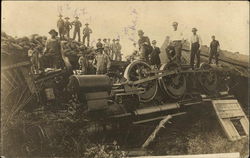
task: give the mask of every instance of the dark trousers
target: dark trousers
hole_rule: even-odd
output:
[[[141,45],[140,52],[141,52],[140,59],[144,61],[149,62],[149,58],[150,50],[148,49],[151,49],[147,46],[143,45],[142,47]]]
[[[85,46],[85,40],[87,37],[87,46],[89,46],[90,36],[89,34],[84,34],[83,37],[83,43]]]
[[[78,36],[78,42],[82,41],[81,40],[80,35],[80,29],[75,29],[73,35],[73,39],[74,41],[76,37],[76,33]]]
[[[60,39],[63,39],[64,37],[64,28],[59,28],[59,33]]]
[[[70,31],[71,30],[67,29],[66,28],[65,33],[67,37],[68,40],[70,37]]]
[[[181,41],[174,41],[171,43],[173,43],[175,54],[176,52],[176,59],[177,63],[181,63],[181,57],[182,49],[182,45]]]
[[[42,57],[43,58],[42,61],[42,67],[45,68],[55,68],[59,69],[57,68],[62,68],[62,59],[57,55],[51,54],[47,54]]]
[[[190,64],[193,68],[194,64],[194,60],[196,55],[196,61],[197,59],[196,66],[197,67],[201,66],[200,65],[200,53],[199,48],[200,46],[198,42],[194,43],[192,43],[191,48],[190,60]]]
[[[219,52],[210,50],[209,60],[209,64],[211,64],[213,56],[214,57],[215,57],[216,66],[218,63],[218,53]]]

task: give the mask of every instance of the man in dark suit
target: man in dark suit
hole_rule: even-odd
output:
[[[73,20],[72,24],[74,27],[73,40],[75,40],[77,34],[78,36],[78,42],[82,41],[81,40],[80,33],[80,28],[82,27],[82,23],[79,21],[79,17],[77,16],[76,16],[74,22]]]
[[[58,22],[57,20],[57,25],[59,33],[60,39],[62,40],[64,36],[64,30],[65,32],[64,27],[65,27],[64,24],[64,20],[61,18],[63,17],[60,13],[59,18]]]
[[[72,28],[71,22],[69,22],[70,17],[69,19],[69,17],[65,17],[65,21],[66,19],[65,23],[64,21],[65,33],[66,34],[68,41],[70,37],[70,31]]]
[[[161,63],[159,55],[160,54],[160,50],[159,47],[156,46],[156,42],[157,44],[156,40],[153,40],[152,43],[152,51],[150,55],[150,64],[156,66],[158,68],[159,68]]]
[[[212,58],[215,57],[215,61],[216,65],[218,65],[218,61],[220,46],[219,41],[215,40],[215,36],[213,34],[212,39],[212,40],[210,44],[209,51],[210,55],[209,56],[209,64],[213,63],[212,62]]]

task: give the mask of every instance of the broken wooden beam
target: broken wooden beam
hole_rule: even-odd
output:
[[[163,120],[161,120],[159,124],[154,131],[148,138],[142,146],[142,148],[145,148],[155,139],[156,135],[162,127],[166,127],[163,125],[173,117],[171,115],[167,115]]]

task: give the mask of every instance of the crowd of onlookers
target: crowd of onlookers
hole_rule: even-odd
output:
[[[20,40],[18,45],[14,47],[22,46],[27,49],[28,55],[32,63],[32,71],[35,73],[42,73],[47,69],[70,68],[74,70],[80,69],[82,74],[89,74],[90,67],[95,67],[96,71],[96,74],[105,74],[110,69],[111,61],[122,61],[122,47],[119,39],[112,39],[108,38],[98,39],[96,44],[96,48],[89,46],[90,35],[92,31],[87,22],[82,30],[83,34],[83,41],[81,42],[80,28],[83,26],[76,15],[74,22],[69,21],[70,17],[65,17],[65,20],[62,19],[63,15],[59,15],[59,19],[57,22],[58,32],[54,29],[52,29],[48,32],[50,36],[48,39],[43,36],[34,35],[30,38],[25,38]],[[159,55],[161,52],[154,39],[151,43],[149,37],[144,35],[143,30],[138,30],[138,34],[139,38],[138,43],[133,43],[134,50],[127,60],[131,61],[136,60],[142,60],[159,69],[161,62]],[[184,38],[182,33],[178,28],[178,22],[173,22],[173,31],[169,33],[168,38],[169,42],[165,51],[170,62],[174,61],[179,64],[181,63],[181,55]],[[202,42],[201,38],[197,33],[197,29],[193,27],[190,42],[191,51],[190,56],[190,65],[193,66],[199,67],[200,63],[200,50]],[[210,44],[210,51],[209,63],[211,63],[212,58],[215,57],[216,64],[218,64],[219,48],[219,42],[215,40],[215,36],[212,36],[212,41]],[[74,27],[73,38],[70,38],[70,30]],[[78,34],[78,41],[74,40]],[[196,64],[194,64],[194,59],[197,58]],[[87,38],[87,43],[85,46],[85,41]],[[11,42],[14,46],[15,42]]]

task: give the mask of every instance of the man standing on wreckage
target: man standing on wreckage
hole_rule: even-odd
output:
[[[181,55],[183,40],[184,42],[183,34],[178,28],[178,24],[177,22],[173,22],[172,27],[173,25],[173,30],[168,37],[169,38],[169,42],[167,47],[166,50],[167,55],[169,60],[171,61],[175,59],[176,61],[176,63],[180,64],[181,62]]]
[[[138,33],[139,38],[138,43],[141,59],[142,60],[147,61],[145,62],[149,62],[149,54],[151,53],[152,49],[151,45],[150,40],[147,36],[144,36],[144,32],[141,30],[139,30]]]
[[[58,22],[57,20],[57,25],[59,33],[60,38],[61,40],[64,39],[64,30],[65,32],[64,28],[65,30],[64,26],[65,28],[64,24],[64,20],[61,18],[63,17],[60,13],[59,18]]]
[[[111,64],[111,62],[108,55],[104,53],[104,49],[102,45],[99,45],[96,50],[97,54],[95,57],[94,61],[93,62],[94,67],[96,67],[96,72],[97,76],[99,74],[104,74],[108,72],[110,68]]]
[[[57,32],[53,29],[49,31],[49,33],[51,36],[51,38],[47,39],[46,43],[45,44],[45,48],[43,52],[43,68],[52,68],[57,69],[62,68],[62,64],[63,64],[62,60],[61,51],[60,40],[56,37],[58,36],[58,32]]]

